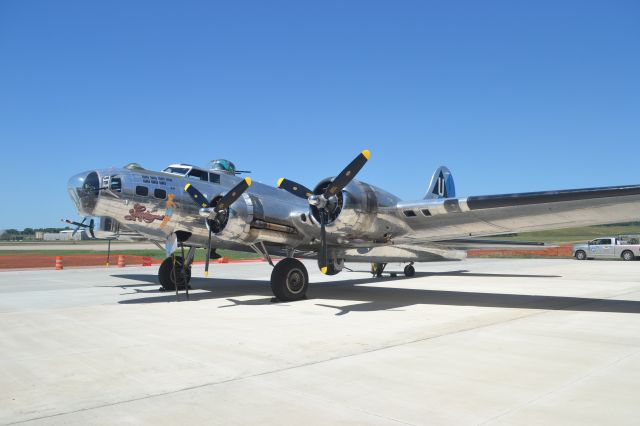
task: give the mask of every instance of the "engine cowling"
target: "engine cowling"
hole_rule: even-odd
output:
[[[249,195],[243,194],[232,206],[219,213],[216,220],[206,219],[207,228],[218,238],[231,241],[253,242],[255,239],[251,234],[251,224],[253,221],[253,215],[254,211],[252,201]],[[205,217],[209,216],[209,209],[201,209],[201,215]]]
[[[255,199],[244,193],[233,205],[218,214],[217,220],[206,219],[207,228],[211,229],[216,238],[233,242],[254,243],[258,241],[270,242],[297,246],[301,241],[301,237],[293,227],[266,221],[263,214],[264,208],[260,203],[260,199]],[[209,213],[208,209],[201,209],[201,215],[207,217]]]
[[[333,204],[329,210],[327,228],[327,232],[334,236],[345,238],[358,238],[370,234],[377,216],[378,202],[376,192],[373,187],[365,183],[354,180],[340,192],[334,196],[335,200],[329,200]],[[318,184],[313,190],[314,194],[323,194],[332,179],[325,179]],[[319,211],[317,207],[312,205],[311,208],[311,215],[316,224],[320,223]]]

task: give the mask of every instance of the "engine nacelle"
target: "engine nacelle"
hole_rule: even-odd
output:
[[[354,238],[359,238],[370,234],[375,231],[374,224],[376,220],[378,208],[378,198],[375,188],[365,183],[354,180],[341,192],[335,196],[334,206],[330,211],[326,228],[328,233],[333,236],[345,238],[349,239]],[[314,190],[314,194],[322,194],[331,181],[331,179],[327,179],[320,182]],[[318,208],[311,205],[311,215],[317,224],[321,223]]]
[[[270,242],[295,246],[301,243],[302,238],[293,227],[266,221],[264,215],[264,207],[258,199],[253,199],[249,194],[244,194],[226,210],[219,213],[217,220],[206,219],[207,228],[211,229],[216,238],[227,241],[251,244],[259,241]],[[199,213],[205,217],[209,216],[209,209],[201,209]]]
[[[217,220],[206,219],[207,226],[217,238],[230,241],[237,241],[251,243],[255,241],[255,237],[251,233],[251,224],[253,221],[254,212],[252,200],[249,195],[243,194],[233,205],[224,211],[219,212]],[[209,209],[201,209],[200,214],[205,217],[209,216]]]

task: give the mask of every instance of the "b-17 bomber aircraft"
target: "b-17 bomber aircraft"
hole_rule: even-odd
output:
[[[257,252],[272,265],[271,286],[276,298],[284,302],[305,298],[309,283],[306,267],[297,258],[317,258],[319,268],[324,274],[333,275],[342,271],[345,262],[371,262],[373,272],[380,275],[388,262],[406,263],[404,274],[408,277],[415,275],[414,262],[465,259],[467,249],[505,246],[500,241],[482,240],[477,238],[517,232],[555,229],[638,220],[640,209],[640,185],[482,196],[457,197],[451,172],[445,167],[438,168],[432,176],[425,198],[414,201],[404,201],[379,187],[353,179],[370,158],[370,151],[364,150],[336,177],[323,179],[311,189],[282,177],[275,188],[241,177],[232,162],[216,159],[208,169],[185,164],[173,164],[159,172],[147,170],[134,163],[122,168],[97,169],[75,175],[69,180],[68,189],[80,215],[101,217],[116,222],[165,248],[168,254],[158,271],[160,285],[168,291],[188,287],[196,248],[206,248],[205,277],[209,272],[209,258],[217,258],[217,248]],[[285,257],[274,265],[271,254]],[[176,246],[182,247],[182,256],[177,255]],[[536,243],[521,243],[528,248]]]

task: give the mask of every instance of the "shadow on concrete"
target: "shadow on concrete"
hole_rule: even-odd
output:
[[[413,278],[423,277],[442,276],[468,277],[511,278],[561,278],[562,276],[558,275],[526,274],[506,274],[484,273],[473,273],[466,270],[457,270],[453,271],[433,272],[416,272]],[[396,276],[397,277],[391,276],[389,272],[385,271],[382,278],[404,278],[404,274],[401,272],[395,272]],[[371,274],[369,270],[353,270],[350,272],[365,273]]]
[[[311,284],[308,294],[311,299],[334,300],[340,304],[320,303],[316,305],[338,310],[337,315],[344,315],[351,312],[366,312],[384,310],[393,310],[417,304],[435,305],[548,310],[565,310],[591,312],[640,313],[640,301],[632,301],[592,298],[472,292],[398,288],[392,286],[393,282],[404,278],[381,277],[383,278],[367,278]],[[190,293],[190,301],[213,299],[226,299],[229,303],[218,308],[225,308],[244,305],[251,306],[272,304],[272,294],[269,281],[210,278],[192,278],[191,283],[194,293]],[[152,290],[144,290],[136,289],[135,293],[146,297],[120,301],[121,304],[156,303],[176,302],[176,295],[172,292],[160,292],[157,288]],[[462,270],[440,273],[428,273],[429,276],[451,276],[530,277],[553,278],[558,276],[466,273]],[[157,284],[155,275],[131,274],[123,274],[116,277]],[[237,300],[243,296],[258,296],[261,298],[249,300]],[[178,300],[186,301],[186,294],[181,291]],[[380,287],[380,283],[389,283],[389,286]],[[342,305],[346,302],[352,301],[357,303]],[[374,282],[378,286],[366,286]],[[280,302],[280,306],[289,306]]]

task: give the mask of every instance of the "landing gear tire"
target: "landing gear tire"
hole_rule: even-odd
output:
[[[586,260],[587,258],[586,252],[582,250],[577,250],[575,254],[575,258],[578,260]]]
[[[336,268],[336,261],[329,261],[327,267],[327,272],[324,274],[329,276],[336,275],[342,271],[342,267],[338,268]],[[343,260],[342,262],[341,267],[343,264]]]
[[[413,277],[415,274],[415,268],[411,265],[406,265],[404,269],[404,273],[405,277]]]
[[[622,253],[621,258],[626,261],[631,261],[635,259],[635,256],[632,251],[626,250]]]
[[[183,269],[183,265],[184,261],[182,257],[176,255],[175,262],[175,274],[174,271],[174,264],[172,256],[167,258],[161,263],[158,273],[158,278],[163,290],[168,291],[172,291],[176,289],[176,283],[179,290],[184,290],[189,283],[191,278],[191,268],[189,267]]]
[[[271,280],[271,288],[276,298],[281,301],[294,301],[304,299],[309,285],[308,273],[303,263],[294,258],[285,258],[276,264],[272,271]]]

